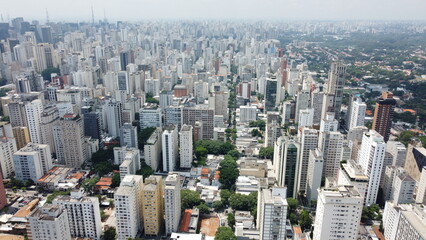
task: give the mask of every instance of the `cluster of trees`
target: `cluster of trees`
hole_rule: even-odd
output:
[[[380,206],[376,204],[374,204],[368,207],[364,207],[362,213],[361,217],[361,221],[364,223],[370,223],[374,220],[378,220],[378,221],[382,220],[382,216],[380,212]]]
[[[393,116],[393,121],[400,121],[409,123],[414,124],[415,124],[417,116],[409,112],[397,113],[395,112]]]
[[[411,131],[402,131],[398,137],[397,140],[404,144],[406,146],[408,146],[408,143],[410,143],[412,139],[415,135],[415,133]]]
[[[230,155],[238,160],[239,156],[239,151],[235,150],[235,146],[229,142],[223,142],[215,140],[200,140],[195,143],[194,149],[194,153],[197,159],[198,163],[198,165],[205,165],[205,161],[208,154],[219,155]]]
[[[234,232],[231,228],[227,227],[219,227],[215,235],[215,240],[237,240],[237,238],[234,233]]]
[[[58,68],[52,67],[54,68],[48,68],[42,71],[41,76],[42,74],[43,79],[48,81],[51,80],[51,74],[53,73],[57,73],[59,76],[60,72],[60,69]]]
[[[141,150],[143,150],[145,145],[147,141],[155,130],[157,129],[153,127],[149,127],[149,128],[142,129],[141,131],[138,131],[138,148]]]
[[[266,123],[265,121],[261,120],[255,120],[257,121],[253,121],[249,123],[249,127],[258,127],[261,131],[265,131]]]
[[[209,206],[202,200],[201,201],[200,195],[198,192],[189,190],[188,189],[184,189],[182,190],[181,191],[181,208],[183,212],[186,209],[191,209],[195,207],[199,209],[200,213],[205,214],[209,214],[210,210]]]
[[[56,191],[49,195],[47,197],[46,203],[47,203],[51,204],[54,199],[58,196],[63,195],[68,195],[70,194],[70,190],[66,191]]]
[[[91,160],[93,169],[98,175],[102,176],[114,170],[118,170],[118,166],[113,164],[114,155],[113,150],[114,146],[110,146],[106,149],[101,149],[97,151],[97,152],[93,154]]]
[[[152,103],[159,104],[159,101],[158,100],[154,98],[152,93],[148,92],[149,93],[146,93],[145,97],[145,101],[148,103]]]
[[[251,133],[252,137],[263,137],[262,133],[258,130],[257,129],[253,129]]]
[[[313,222],[312,218],[308,211],[304,210],[298,211],[299,207],[299,203],[296,199],[292,198],[287,198],[288,208],[287,218],[288,218],[293,225],[298,224],[300,225],[303,231],[311,229]]]
[[[272,147],[261,147],[259,151],[259,158],[268,159],[273,159],[274,152],[274,148]]]
[[[224,161],[223,159],[220,163],[220,168],[219,166],[220,176],[219,181],[222,185],[221,186],[222,189],[226,189],[230,190],[231,189],[235,189],[235,183],[239,175],[239,170],[236,162],[236,158],[228,154],[224,156]]]
[[[148,177],[153,174],[154,174],[154,170],[148,165],[144,162],[146,161],[141,161],[141,169],[139,170],[137,170],[136,174],[138,175],[142,175],[144,179]]]

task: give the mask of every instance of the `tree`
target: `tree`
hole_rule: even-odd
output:
[[[238,178],[239,174],[239,170],[238,170],[236,161],[230,156],[226,154],[224,161],[223,159],[220,163],[220,168],[219,166],[220,176],[219,181],[222,185],[223,190],[224,189],[231,189],[235,184],[237,178]],[[227,155],[228,157],[227,159],[226,157]]]
[[[153,174],[154,174],[154,170],[148,165],[144,162],[146,161],[141,161],[141,169],[137,171],[136,172],[137,175],[142,175],[144,179]]]
[[[299,204],[298,200],[297,200],[293,198],[287,198],[288,207],[289,213],[295,213],[297,209],[299,206]]]
[[[233,213],[229,213],[227,216],[228,222],[228,226],[230,226],[233,231],[235,227],[235,215]]]
[[[413,132],[409,131],[402,131],[398,137],[397,140],[404,144],[406,146],[407,146],[409,142],[410,143],[412,139],[415,135]]]
[[[104,233],[103,239],[106,240],[112,240],[116,239],[116,229],[113,227],[109,227]]]
[[[87,179],[83,182],[82,186],[86,192],[89,192],[87,193],[92,194],[95,186],[96,184],[99,180],[98,176],[93,178]]]
[[[231,228],[227,227],[219,227],[215,235],[215,240],[237,240],[237,238]]]
[[[255,120],[257,121],[253,121],[249,123],[249,127],[258,127],[261,131],[265,131],[266,123],[265,121],[261,120]]]
[[[239,151],[234,149],[234,150],[229,151],[227,154],[228,155],[229,155],[235,159],[238,159],[240,157],[240,153]]]
[[[198,161],[200,161],[207,156],[208,152],[208,150],[206,148],[202,146],[197,146],[199,147],[196,147],[194,152],[195,152],[196,157]]]
[[[224,205],[222,201],[214,201],[212,205],[212,206],[216,212],[217,212],[221,211],[224,207]]]
[[[313,222],[311,217],[308,211],[304,210],[303,209],[299,217],[300,221],[299,223],[303,231],[311,229],[312,224]]]
[[[70,190],[66,191],[56,191],[51,194],[48,196],[47,197],[46,203],[52,203],[54,199],[58,196],[63,195],[68,195],[70,194]]]
[[[251,133],[252,137],[262,137],[262,136],[261,132],[257,129],[253,129]]]
[[[138,147],[140,150],[144,150],[144,146],[149,138],[156,129],[155,127],[148,127],[150,128],[145,128],[138,132]]]
[[[221,202],[222,200],[223,205],[228,205],[229,203],[229,199],[232,195],[233,194],[230,190],[226,189],[222,189],[220,192]]]
[[[253,211],[257,206],[257,192],[253,192],[248,195],[241,194],[237,193],[238,194],[233,194],[229,199],[229,203],[232,208],[236,210],[249,211]]]
[[[274,148],[272,147],[261,147],[259,151],[259,157],[261,158],[268,159],[272,159],[274,154]]]
[[[187,209],[191,209],[195,206],[196,206],[200,205],[202,201],[201,202],[200,196],[198,192],[189,190],[188,189],[184,189],[182,190],[181,191],[181,206],[182,210]]]
[[[120,175],[121,174],[117,173],[112,177],[112,182],[111,187],[118,187],[120,185],[121,181]]]
[[[288,213],[288,218],[293,225],[297,224],[298,220],[297,215],[294,213],[290,213],[289,215]]]
[[[204,214],[208,214],[210,213],[210,209],[207,204],[203,203],[200,204],[196,207],[199,209],[200,213]]]
[[[57,73],[59,76],[60,72],[60,69],[58,68],[48,68],[44,70],[43,70],[41,74],[44,80],[50,81],[51,79],[51,74],[53,73]]]

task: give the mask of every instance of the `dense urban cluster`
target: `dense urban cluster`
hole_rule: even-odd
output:
[[[89,239],[252,240],[289,240],[426,239],[426,136],[423,132],[426,120],[426,26],[417,23],[317,22],[275,23],[271,22],[165,21],[136,23],[99,21],[77,23],[28,21],[19,17],[0,24],[0,177],[0,237],[7,239]],[[393,40],[405,36],[407,42],[399,43]]]

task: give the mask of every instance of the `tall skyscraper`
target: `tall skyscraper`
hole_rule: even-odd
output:
[[[101,141],[101,134],[100,129],[101,131],[100,122],[100,114],[97,112],[92,111],[91,107],[87,106],[83,106],[81,111],[83,116],[84,121],[84,136],[89,136],[93,138],[91,139],[98,139],[100,143]]]
[[[392,121],[393,114],[395,105],[396,105],[396,101],[393,97],[393,94],[390,92],[382,92],[381,96],[376,104],[373,121],[372,128],[374,130],[383,136],[385,142],[387,142],[389,138]]]
[[[110,135],[114,137],[118,137],[120,133],[120,128],[121,128],[123,124],[122,117],[122,103],[118,102],[114,100],[109,100],[105,106],[105,109],[107,117],[108,132],[109,134]]]
[[[50,204],[46,204],[41,207],[38,207],[33,211],[29,214],[28,219],[27,231],[28,235],[28,239],[34,240],[57,239],[71,240],[71,235],[67,211],[63,207],[55,205]]]
[[[309,165],[310,151],[316,149],[318,145],[318,131],[314,129],[309,128],[305,128],[301,127],[298,132],[298,140],[300,143],[300,157],[298,169],[299,171],[297,175],[298,179],[297,180],[297,192],[305,192],[307,184],[308,167]]]
[[[52,130],[54,139],[56,152],[58,160],[67,166],[75,168],[80,168],[82,163],[87,160],[88,156],[88,150],[84,142],[84,135],[83,122],[80,116],[75,114],[66,114],[54,125]]]
[[[52,105],[45,107],[41,115],[40,131],[41,137],[41,143],[49,145],[52,153],[56,153],[52,129],[55,124],[59,121],[59,113],[57,107],[53,105]]]
[[[137,127],[131,125],[133,124],[129,123],[124,123],[120,130],[120,142],[121,146],[126,146],[130,148],[138,148],[138,142]]]
[[[320,132],[319,137],[319,141],[318,145],[319,149],[323,152],[324,163],[323,172],[323,176],[328,177],[336,177],[339,169],[339,165],[341,160],[342,160],[343,136],[340,132]]]
[[[273,158],[278,160],[274,163],[274,167],[277,173],[277,178],[278,186],[283,187],[287,187],[287,196],[295,198],[297,197],[297,184],[299,163],[300,145],[295,140],[290,138],[286,136],[287,137],[280,137],[278,141],[278,145],[282,145],[276,148],[278,149],[277,156]]]
[[[119,187],[116,191],[114,195],[114,202],[116,210],[117,228],[118,240],[126,240],[130,238],[135,238],[137,234],[143,231],[143,218],[142,197],[143,181],[143,177],[138,175],[126,175],[122,180]]]
[[[161,176],[154,176],[152,175],[145,179],[145,183],[143,189],[143,211],[144,229],[145,235],[150,236],[157,236],[160,232],[163,220],[164,215],[163,208],[163,181]]]
[[[191,168],[192,166],[193,154],[193,127],[190,125],[183,125],[180,132],[179,131],[180,152],[180,167],[183,168]]]
[[[323,168],[324,160],[322,154],[322,153],[317,147],[317,149],[309,151],[309,161],[307,178],[306,191],[306,198],[309,200],[317,200],[318,194],[318,189],[320,188]]]
[[[368,189],[365,198],[365,205],[369,206],[376,203],[377,195],[379,188],[384,159],[385,155],[386,145],[382,136],[374,130],[370,130],[369,132],[364,134],[363,136],[361,148],[358,157],[358,162],[363,169],[365,174],[369,177]]]
[[[139,110],[139,114],[140,128],[143,129],[151,127],[162,127],[162,110],[155,104],[147,104]]]
[[[273,188],[271,189],[262,189],[258,194],[257,216],[257,220],[258,228],[260,232],[260,239],[265,240],[269,239],[274,240],[286,239],[286,222],[287,212],[288,206],[286,198],[286,188]]]
[[[176,165],[178,153],[178,131],[175,125],[168,125],[162,134],[162,141],[163,163],[163,171],[167,172],[172,171],[174,170]]]
[[[40,129],[41,121],[41,115],[43,111],[43,105],[41,101],[42,100],[37,99],[26,104],[25,107],[29,131],[31,142],[36,143],[42,143],[41,134],[41,127]]]
[[[155,171],[159,168],[160,163],[162,156],[162,132],[161,128],[156,128],[156,129],[151,135],[144,146],[144,151],[145,163],[149,166]]]
[[[182,123],[185,124],[190,125],[194,127],[194,139],[196,139],[195,136],[195,127],[196,129],[195,123],[198,121],[202,123],[202,139],[198,139],[201,140],[206,140],[213,139],[214,127],[214,110],[203,107],[199,105],[195,106],[197,107],[185,107],[183,108],[182,119]]]
[[[352,129],[359,126],[364,126],[365,114],[366,109],[367,107],[365,103],[359,98],[361,97],[355,97],[351,99],[352,101],[350,105],[348,111],[348,116],[346,125],[348,130]]]
[[[28,128],[26,127],[15,127],[12,129],[13,133],[13,134],[16,140],[17,149],[19,149],[25,146],[30,142],[30,138]]]
[[[340,240],[344,239],[347,240],[356,240],[358,236],[358,228],[360,223],[363,206],[363,198],[353,186],[341,186],[331,189],[321,189],[318,196],[314,229],[313,240]]]
[[[180,190],[181,192],[181,187],[180,175],[177,173],[169,173],[164,183],[165,185],[164,189],[165,217],[165,231],[167,235],[171,234],[171,233],[179,231],[179,225],[181,217],[181,197]]]
[[[61,206],[67,211],[68,219],[69,224],[72,238],[89,238],[99,240],[101,236],[102,232],[102,226],[100,210],[99,205],[100,205],[98,197],[89,197],[83,196],[83,190],[73,190],[70,195],[64,195],[56,197],[53,201],[53,204]]]
[[[12,127],[20,127],[24,126],[27,127],[28,125],[24,102],[19,101],[16,101],[8,103],[8,107],[10,120]]]
[[[346,72],[346,67],[343,63],[339,62],[333,62],[330,67],[330,70],[328,74],[328,80],[327,85],[326,94],[330,94],[333,95],[333,109],[335,113],[335,118],[339,118],[340,116],[341,106],[343,98],[343,89],[345,81],[344,77]]]

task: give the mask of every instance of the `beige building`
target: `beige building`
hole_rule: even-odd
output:
[[[151,175],[151,176],[145,179],[145,184],[143,188],[143,199],[142,197],[143,205],[143,215],[145,235],[152,236],[157,236],[161,229],[164,214],[163,201],[163,181],[161,176],[155,176]]]
[[[407,153],[404,167],[406,171],[412,178],[418,182],[420,181],[422,167],[426,166],[426,149],[422,147],[418,147],[414,146],[411,144],[409,144],[407,149]]]
[[[26,127],[15,127],[13,129],[12,128],[13,134],[16,140],[17,149],[20,149],[24,147],[30,142],[30,138],[28,128]]]

